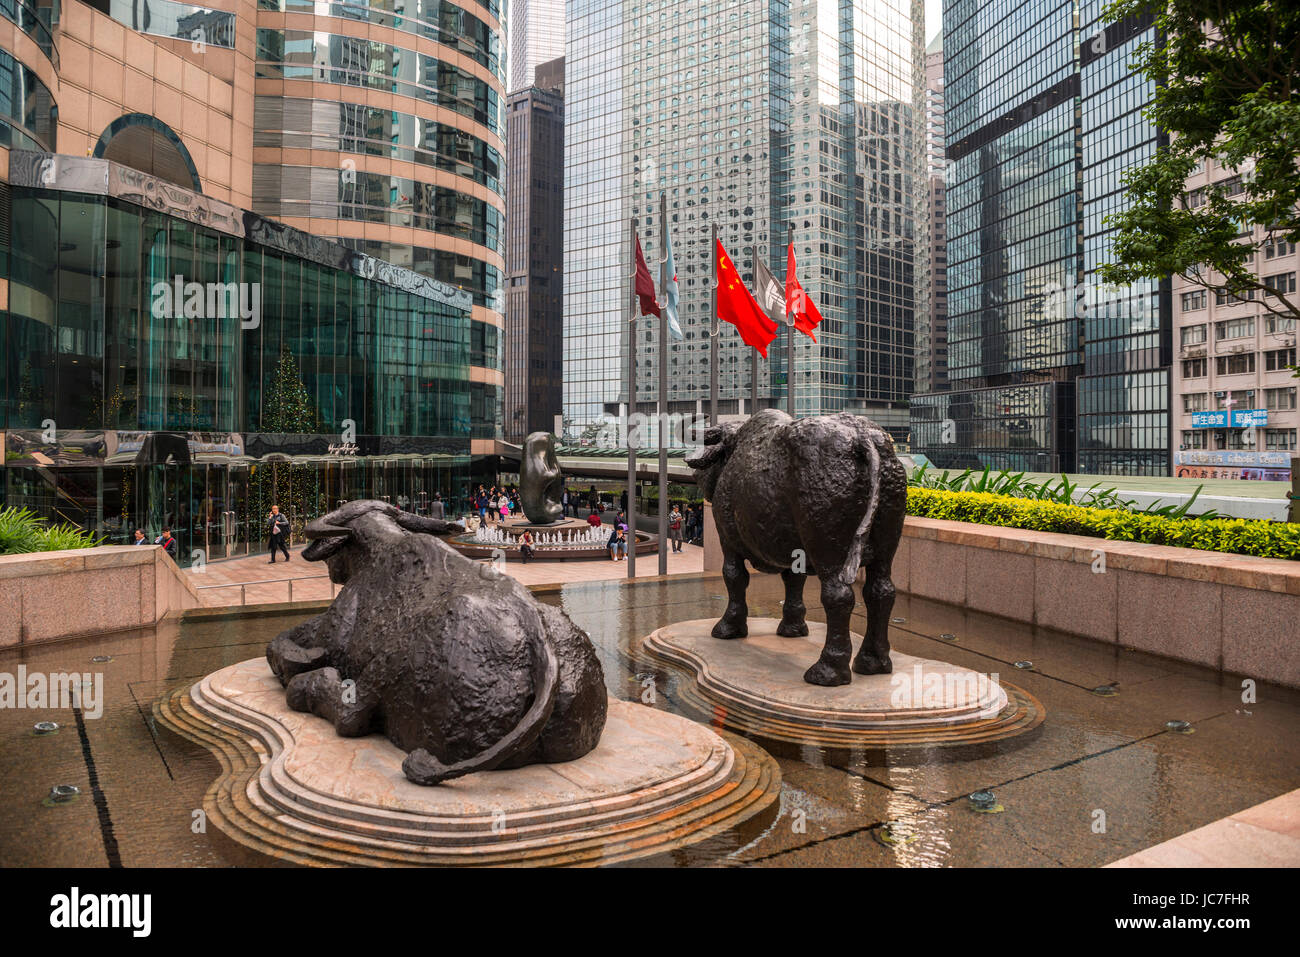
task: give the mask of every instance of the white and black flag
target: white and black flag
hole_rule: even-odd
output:
[[[779,321],[784,317],[786,309],[785,297],[782,285],[759,258],[755,257],[754,265],[755,269],[755,298],[770,318]]]

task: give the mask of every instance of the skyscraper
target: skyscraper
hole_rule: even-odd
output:
[[[777,276],[784,275],[787,231],[792,226],[801,279],[824,317],[816,343],[797,335],[797,398],[801,415],[844,410],[866,412],[901,434],[906,432],[905,399],[912,389],[915,245],[914,189],[923,168],[916,137],[914,65],[922,52],[919,10],[908,1],[821,0],[799,6],[740,0],[652,0],[648,3],[569,0],[566,62],[565,357],[564,409],[567,439],[579,440],[626,403],[627,283],[632,261],[627,225],[635,217],[646,256],[656,263],[660,245],[659,198],[665,195],[681,293],[684,341],[669,344],[670,413],[707,408],[709,397],[709,239],[712,226],[747,280],[752,277],[752,245]],[[719,339],[721,413],[736,414],[750,394],[750,351],[727,326]],[[645,412],[657,398],[657,323],[637,323],[638,407]],[[785,404],[788,365],[783,335],[758,364],[760,405]]]
[[[919,271],[916,332],[916,391],[922,393],[946,390],[948,384],[946,204],[944,178],[947,165],[945,154],[943,67],[942,33],[927,46],[925,62],[924,145],[926,161],[926,184],[919,197],[918,223],[924,224],[925,236],[922,244],[927,254]]]
[[[508,28],[510,43],[509,92],[519,91],[535,84],[537,67],[542,63],[563,57],[565,50],[565,0],[515,0],[510,7]]]
[[[532,431],[552,431],[555,415],[561,411],[562,346],[564,131],[563,58],[538,66],[535,85],[514,92],[507,99],[507,279],[504,357],[506,378],[505,389],[504,431],[506,440],[518,443]]]
[[[912,401],[912,446],[943,466],[990,466],[1035,470],[1167,475],[1170,341],[1169,289],[1160,283],[1108,289],[1093,278],[1109,254],[1109,233],[1102,221],[1123,202],[1121,173],[1151,157],[1158,141],[1155,128],[1140,113],[1152,93],[1148,82],[1128,69],[1137,45],[1152,36],[1151,21],[1105,24],[1100,0],[1081,4],[1037,0],[997,13],[973,0],[949,0],[944,11],[949,376],[951,391],[917,394]]]

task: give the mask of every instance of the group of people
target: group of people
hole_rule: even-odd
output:
[[[172,534],[170,527],[164,527],[161,534],[151,541],[147,537],[141,528],[134,529],[132,545],[160,545],[173,560],[178,560],[178,546],[177,541]]]
[[[290,525],[289,519],[281,513],[278,505],[272,505],[266,519],[267,523],[270,554],[270,563],[275,563],[277,553],[282,553],[286,562],[290,559],[288,548]],[[142,528],[134,529],[132,545],[138,546],[150,544],[159,545],[175,561],[179,561],[179,547],[170,527],[164,527],[160,535],[150,542]]]
[[[480,484],[477,491],[470,492],[467,496],[471,510],[478,512],[480,520],[483,524],[503,523],[521,508],[518,488],[514,486],[509,487],[493,485],[490,489]]]

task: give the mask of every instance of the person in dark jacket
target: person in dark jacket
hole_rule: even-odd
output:
[[[271,555],[269,563],[275,563],[277,549],[283,552],[286,563],[290,558],[287,546],[289,527],[289,520],[281,514],[278,505],[273,505],[268,517],[270,551]]]
[[[174,560],[178,560],[178,544],[176,540],[172,535],[170,528],[164,528],[161,535],[155,540],[154,544],[161,545],[166,553]]]

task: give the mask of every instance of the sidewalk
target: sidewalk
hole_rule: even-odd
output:
[[[332,598],[335,591],[323,563],[302,561],[300,546],[289,549],[292,557],[288,563],[281,558],[273,565],[266,554],[206,563],[204,571],[186,570],[206,607],[214,607],[278,603],[290,601],[290,582],[292,578],[292,600],[297,601]],[[627,577],[627,562],[612,562],[606,552],[596,552],[599,557],[585,560],[535,560],[525,564],[517,560],[506,561],[504,570],[525,585],[560,584],[618,579]],[[684,545],[680,555],[669,551],[668,575],[699,573],[703,571],[703,547]],[[637,556],[637,578],[658,576],[658,554]]]

